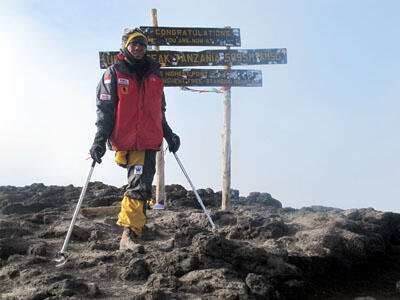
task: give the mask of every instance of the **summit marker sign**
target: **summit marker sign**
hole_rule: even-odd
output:
[[[166,87],[178,86],[182,87],[191,86],[222,86],[224,98],[224,124],[222,138],[223,142],[222,173],[222,201],[221,210],[230,210],[231,162],[231,87],[262,87],[262,72],[258,70],[231,69],[232,66],[245,65],[264,65],[287,64],[287,48],[263,49],[231,49],[231,47],[241,47],[240,29],[228,27],[222,28],[159,27],[157,20],[157,9],[151,9],[152,27],[140,27],[148,37],[149,45],[153,45],[153,51],[149,50],[146,55],[150,57],[161,65],[160,74]],[[164,166],[163,151],[159,151],[156,160],[157,178],[156,201],[161,201],[164,194]],[[207,46],[224,47],[224,49],[214,50],[206,50],[197,52],[183,51],[158,51],[161,45],[168,46]],[[119,52],[115,51],[99,51],[100,68],[105,69],[112,65],[116,60]],[[203,68],[220,66],[225,68]],[[187,67],[204,67],[195,69]]]
[[[207,50],[198,52],[178,51],[168,51],[164,50],[156,51],[148,51],[147,55],[151,57],[163,67],[177,67],[200,66],[220,66],[251,65],[276,64],[287,64],[287,51],[284,47],[280,49],[251,49],[229,50],[224,49],[218,50]],[[100,52],[100,68],[106,68],[113,64],[119,52],[112,51],[114,52]]]
[[[173,86],[225,86],[248,87],[262,87],[262,72],[259,70],[241,70],[208,69],[191,69],[169,68],[163,68],[159,70],[164,82],[164,85],[168,87]]]
[[[148,37],[149,43],[151,45],[185,46],[230,46],[239,47],[241,46],[240,37],[240,28],[197,28],[175,27],[146,27],[142,26],[141,29],[145,32]]]

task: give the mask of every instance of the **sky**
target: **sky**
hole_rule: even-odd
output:
[[[242,49],[287,48],[288,64],[235,67],[262,70],[263,87],[232,87],[231,186],[245,196],[254,191],[269,193],[284,205],[296,208],[318,205],[347,209],[372,207],[378,210],[400,212],[400,116],[400,76],[399,1],[346,0],[228,1],[107,1],[1,0],[0,5],[0,53],[2,68],[0,75],[0,185],[24,186],[39,182],[49,185],[84,185],[90,166],[88,151],[96,133],[95,90],[104,70],[99,69],[98,51],[118,51],[123,28],[151,25],[150,10],[157,8],[159,26],[190,27],[240,28]],[[212,188],[215,192],[222,189],[223,94],[186,92],[168,86],[165,90],[167,105],[167,119],[171,127],[181,138],[181,147],[178,154],[196,188]],[[126,171],[113,162],[114,153],[108,150],[101,164],[96,166],[91,180],[120,187],[126,184]],[[173,156],[166,152],[166,184],[182,184],[186,189],[190,187]],[[173,47],[174,50],[200,51],[204,48]]]

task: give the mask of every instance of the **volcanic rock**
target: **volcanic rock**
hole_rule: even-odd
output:
[[[368,208],[346,210],[317,206],[295,209],[287,207],[267,193],[254,192],[243,198],[236,189],[231,191],[231,211],[220,211],[221,193],[208,188],[197,190],[216,225],[216,230],[212,229],[194,193],[179,185],[166,186],[166,210],[147,210],[147,223],[140,238],[141,251],[119,251],[119,241],[122,231],[116,224],[117,216],[79,216],[68,247],[67,264],[58,269],[54,260],[61,248],[82,188],[71,186],[47,186],[39,183],[23,187],[0,186],[0,299],[7,299],[203,299],[274,299],[278,300],[319,299],[400,299],[400,215],[392,212],[381,212]],[[94,182],[89,184],[82,208],[92,208],[119,205],[125,189]]]

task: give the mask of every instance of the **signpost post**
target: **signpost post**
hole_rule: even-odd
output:
[[[223,153],[222,210],[230,210],[231,158],[231,145],[230,141],[231,131],[231,87],[262,87],[262,73],[258,70],[246,70],[240,69],[232,70],[230,66],[246,65],[287,64],[287,48],[267,49],[230,49],[230,47],[240,47],[240,29],[227,27],[223,28],[198,28],[176,27],[158,27],[157,16],[157,10],[152,8],[151,13],[152,27],[141,27],[148,37],[153,50],[146,53],[162,66],[160,72],[166,87],[181,86],[223,86],[224,98]],[[164,197],[164,160],[163,145],[158,153],[156,160],[157,187],[156,192],[156,201],[160,202]],[[222,46],[226,48],[217,50],[207,50],[198,52],[158,50],[160,45],[175,46]],[[118,52],[114,51],[108,52],[99,52],[100,60],[100,68],[108,68],[115,60]],[[180,67],[199,67],[223,66],[223,69],[193,69]]]
[[[160,147],[160,151],[157,152],[156,157],[156,202],[159,203],[164,199],[165,191],[165,167],[164,150],[163,152],[164,146],[164,142],[162,142]],[[157,29],[158,26],[157,11],[156,9],[151,9],[151,20],[153,28]],[[159,46],[157,45],[153,45],[152,48],[155,52],[159,51]],[[164,206],[168,205],[167,204],[165,200],[164,202]]]
[[[224,109],[223,132],[222,136],[223,142],[222,172],[222,197],[221,210],[229,210],[231,206],[230,203],[231,176],[231,138],[230,140],[231,134],[231,86],[226,86],[224,90]],[[231,69],[230,64],[223,67],[226,71]],[[231,46],[226,46],[225,49],[229,51]]]

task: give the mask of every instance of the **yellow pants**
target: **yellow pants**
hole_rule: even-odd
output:
[[[123,167],[126,167],[136,165],[143,165],[145,160],[145,151],[117,151],[115,157],[115,162],[119,165]]]
[[[155,161],[155,152],[145,163],[146,151],[117,151],[115,158],[115,162],[120,165],[128,169],[128,185],[127,190],[122,201],[121,210],[118,216],[117,225],[128,227],[137,234],[139,235],[146,223],[145,208],[146,201],[151,198],[151,182],[152,182],[156,166],[150,163],[154,160]]]
[[[125,195],[122,201],[121,210],[118,216],[117,224],[121,226],[128,227],[132,230],[138,235],[141,233],[142,229],[146,223],[146,217],[144,213],[144,201],[140,200],[132,199]]]

